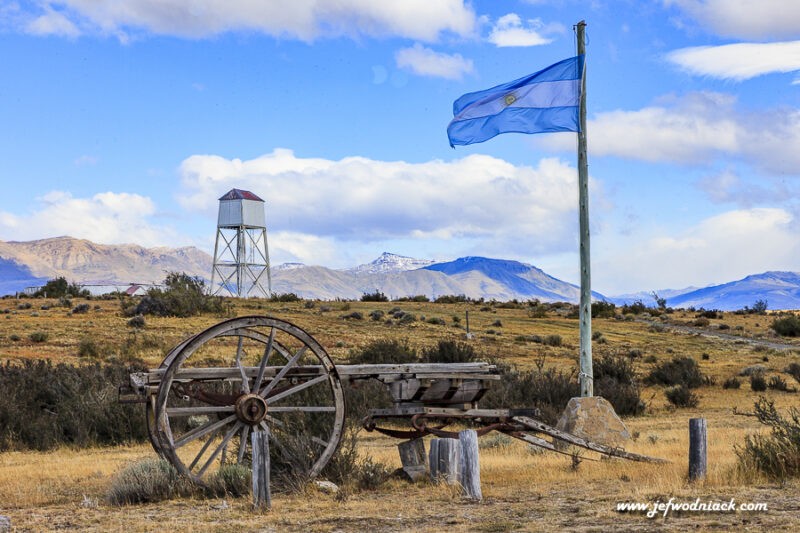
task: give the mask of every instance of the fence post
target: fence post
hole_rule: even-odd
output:
[[[707,471],[707,427],[705,418],[695,418],[689,420],[689,480],[692,481],[705,478]]]
[[[253,499],[254,509],[271,509],[270,476],[269,429],[260,429],[252,431],[251,435],[252,453],[252,477]]]
[[[478,438],[476,431],[467,429],[459,432],[459,441],[461,445],[461,458],[460,462],[461,478],[461,483],[466,497],[475,501],[482,501],[482,493],[480,483],[480,472]]]

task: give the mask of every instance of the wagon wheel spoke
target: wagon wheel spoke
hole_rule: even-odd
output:
[[[272,352],[275,335],[275,328],[271,328],[269,338],[264,351],[264,354],[261,360],[258,373],[254,385],[253,390],[257,391],[260,390],[262,384],[267,363]]]
[[[325,375],[321,375],[294,387],[280,393],[274,395],[268,398],[270,403],[271,404],[291,395],[306,389],[312,386],[327,380],[329,378]],[[273,384],[278,380],[273,380]]]
[[[239,449],[237,459],[238,465],[243,463],[247,445],[248,438],[250,430],[250,425],[245,425],[242,431],[242,434],[240,438]]]
[[[223,440],[217,447],[203,466],[199,471],[197,475],[201,478],[205,472],[208,468],[213,462],[222,450],[226,448],[228,443],[238,430],[242,428],[243,425],[242,422],[236,422],[233,427],[228,431]]]
[[[184,446],[189,443],[210,433],[219,429],[232,422],[236,419],[236,415],[232,415],[215,423],[211,423],[197,428],[184,435],[178,440],[174,442],[173,447],[177,449]]]
[[[239,369],[241,377],[241,387],[242,393],[246,394],[250,392],[249,379],[246,375],[244,367],[241,360],[243,352],[243,346],[244,338],[240,336],[237,343],[236,364]]]
[[[287,363],[262,391],[258,393],[262,398],[266,398],[267,396],[284,376],[288,373],[291,368],[295,366],[299,360],[304,354],[307,348],[306,346],[303,346]],[[276,397],[271,397],[270,401],[276,401]]]
[[[192,462],[189,467],[190,470],[194,468],[210,446],[214,442],[214,438],[219,432],[222,428],[217,428],[209,437],[201,449],[197,454]]]

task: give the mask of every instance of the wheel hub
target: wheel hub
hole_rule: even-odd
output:
[[[257,394],[243,394],[237,399],[235,407],[236,414],[240,421],[253,426],[258,424],[266,418],[268,409],[266,400]]]

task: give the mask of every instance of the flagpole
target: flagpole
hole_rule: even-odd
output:
[[[593,374],[591,336],[591,279],[590,256],[590,237],[588,211],[588,166],[586,132],[586,97],[585,58],[584,60],[584,71],[581,81],[580,103],[579,110],[578,155],[579,220],[580,242],[580,260],[581,284],[579,318],[580,322],[580,367],[579,380],[581,397],[593,397]],[[577,54],[585,57],[585,21],[581,21],[576,25],[577,35]]]

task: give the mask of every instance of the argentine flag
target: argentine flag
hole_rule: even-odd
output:
[[[454,118],[448,126],[447,131],[451,147],[483,142],[503,133],[515,132],[528,134],[564,131],[579,132],[579,107],[585,56],[581,55],[561,61],[531,75],[488,89],[463,95],[454,102],[453,109]]]

